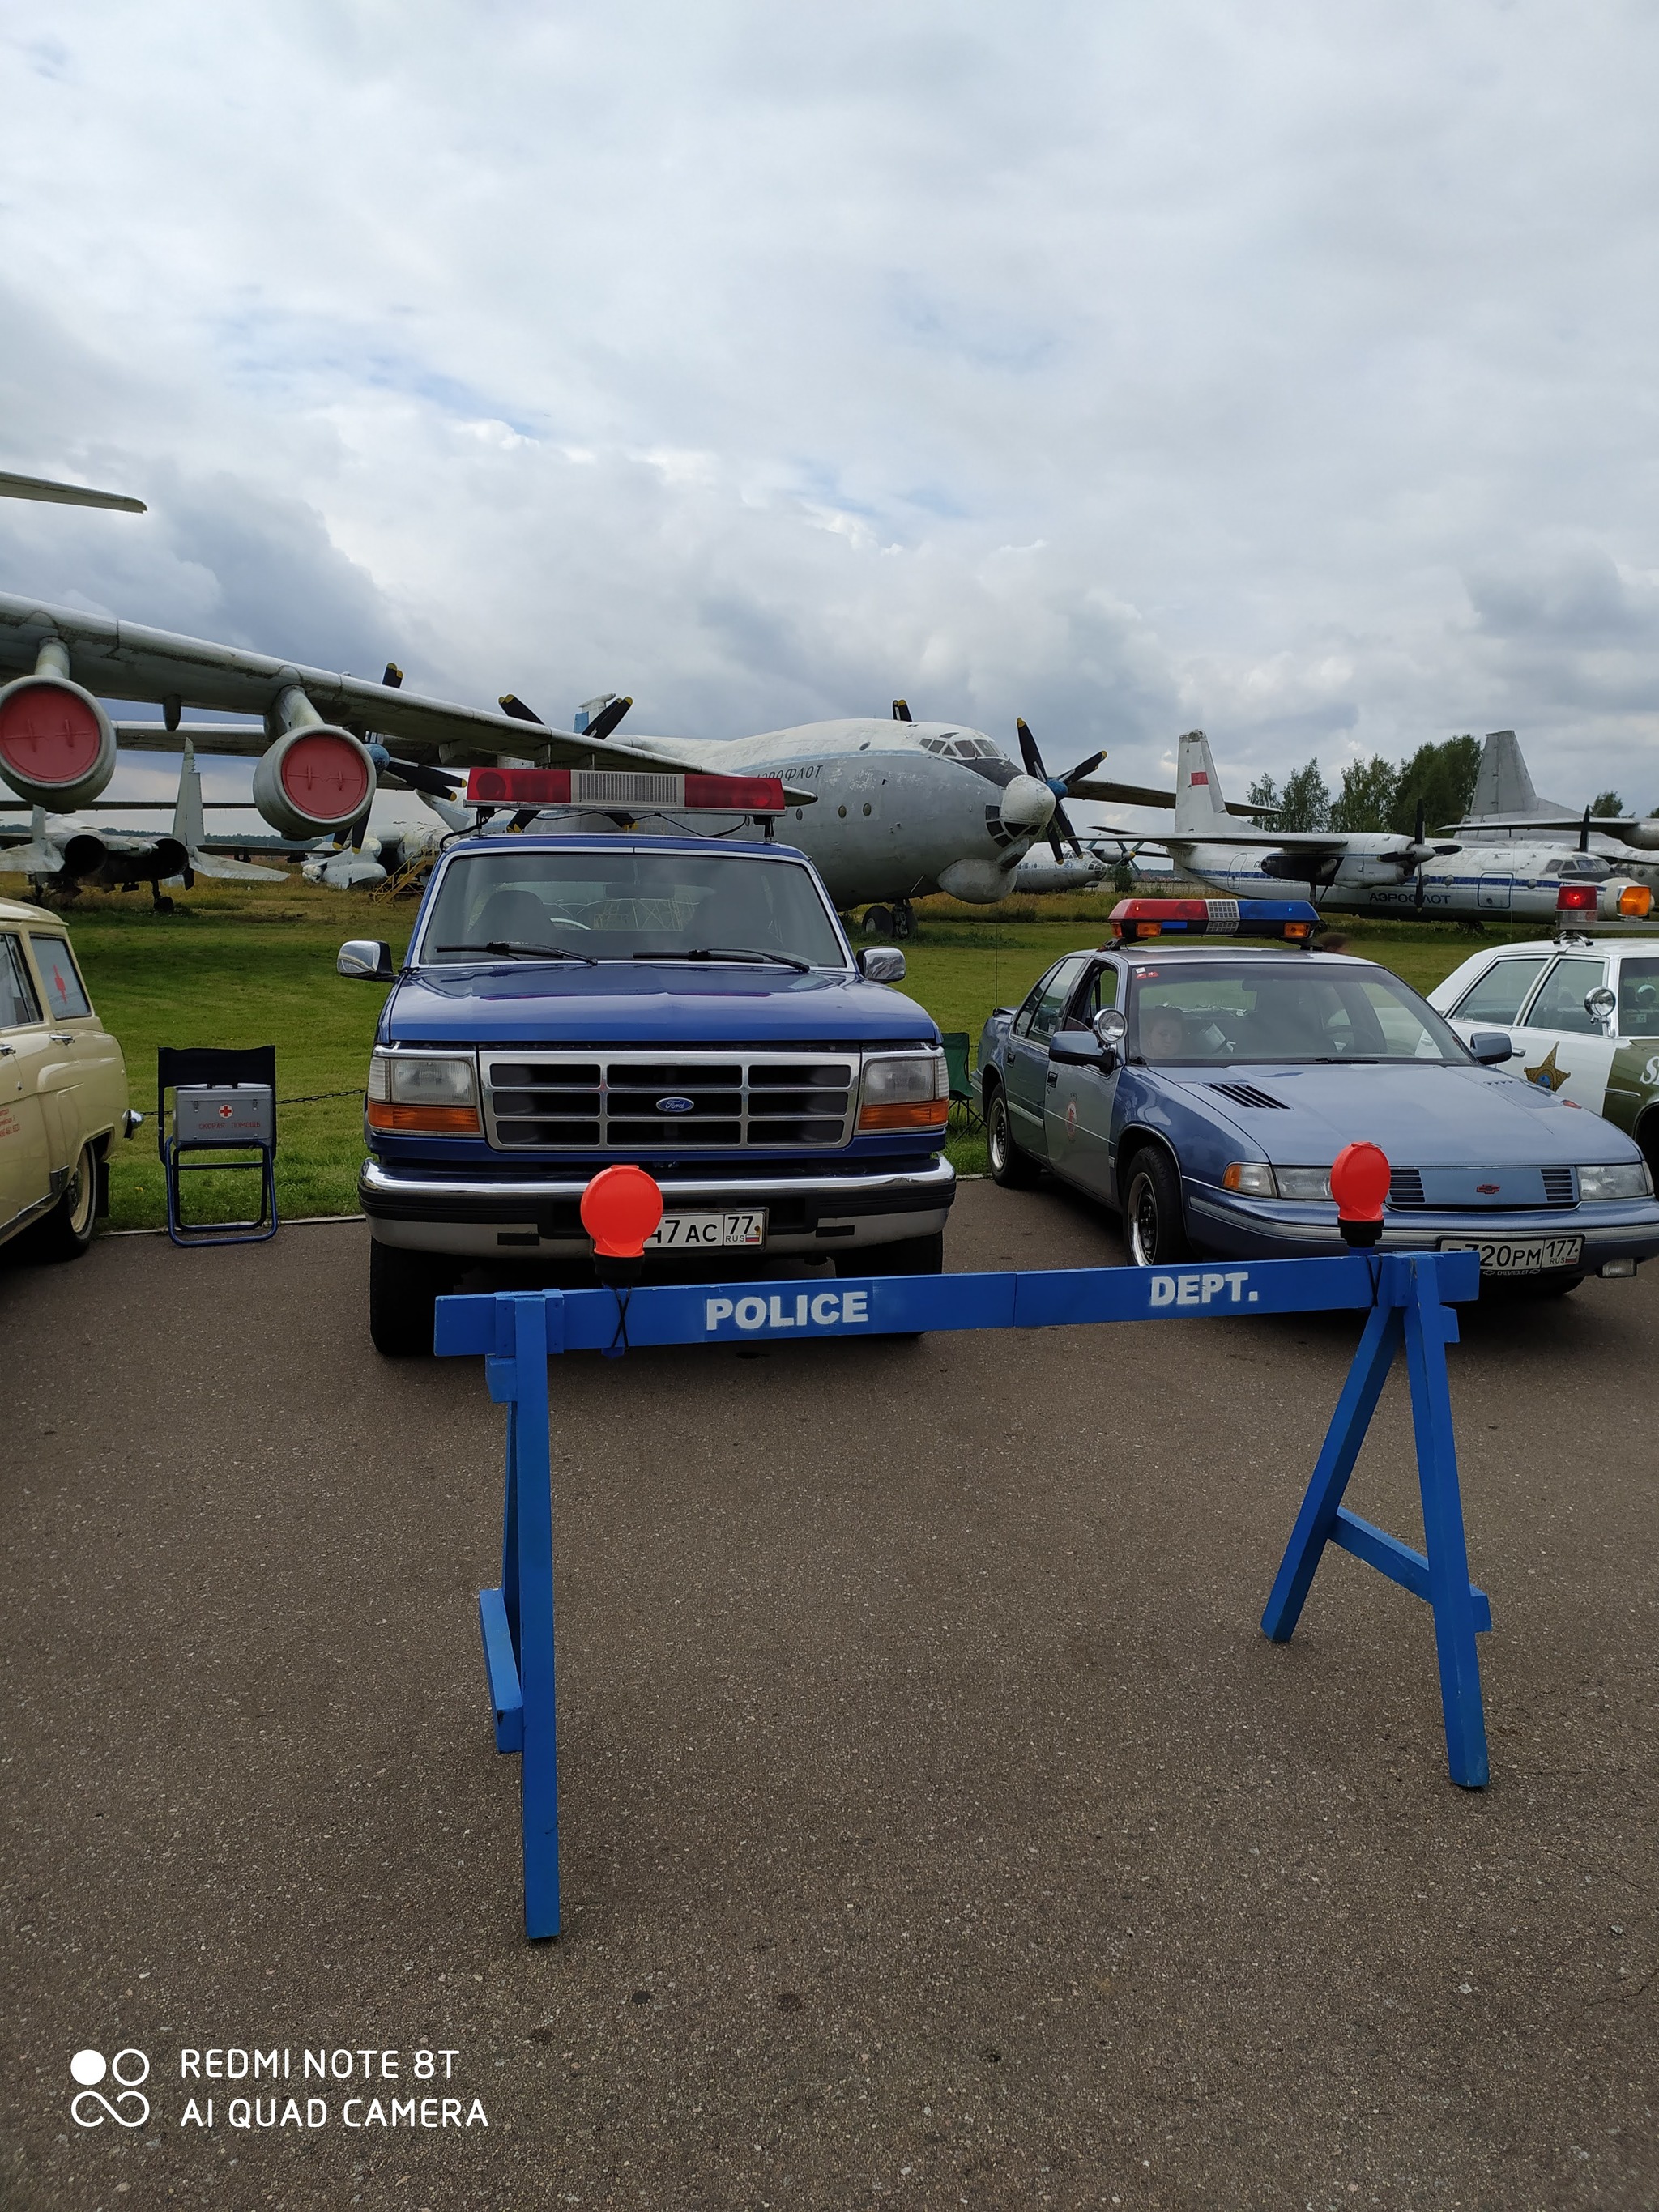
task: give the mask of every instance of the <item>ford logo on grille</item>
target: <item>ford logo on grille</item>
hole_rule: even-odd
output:
[[[695,1101],[690,1097],[677,1095],[660,1097],[655,1103],[656,1109],[661,1113],[676,1115],[683,1114],[695,1110]]]

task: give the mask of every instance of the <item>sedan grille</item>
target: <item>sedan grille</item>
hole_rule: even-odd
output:
[[[857,1094],[857,1058],[738,1054],[663,1059],[629,1054],[592,1054],[522,1052],[481,1057],[486,1134],[495,1149],[681,1152],[695,1150],[842,1146],[848,1140]]]
[[[1430,1170],[1430,1175],[1441,1182],[1443,1188],[1431,1197],[1425,1190],[1423,1169],[1413,1166],[1397,1166],[1393,1169],[1388,1204],[1394,1208],[1425,1207],[1466,1209],[1493,1191],[1493,1185],[1472,1182],[1478,1170]],[[1488,1171],[1496,1178],[1506,1174],[1524,1177],[1536,1174],[1541,1183],[1541,1204],[1550,1206],[1573,1206],[1577,1202],[1575,1170],[1570,1166],[1550,1166],[1535,1169]],[[1530,1195],[1522,1189],[1504,1194],[1501,1206],[1537,1205],[1540,1200],[1537,1185]],[[1448,1179],[1474,1184],[1462,1192],[1448,1192],[1443,1188]]]

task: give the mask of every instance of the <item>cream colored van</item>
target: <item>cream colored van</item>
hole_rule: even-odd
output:
[[[13,1243],[40,1257],[70,1258],[83,1254],[91,1243],[112,1143],[129,1138],[143,1117],[129,1112],[126,1076],[120,1045],[105,1030],[90,1004],[61,918],[38,907],[0,901],[0,1247]]]

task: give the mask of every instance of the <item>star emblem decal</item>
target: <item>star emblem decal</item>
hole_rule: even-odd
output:
[[[1526,1080],[1554,1093],[1569,1079],[1571,1072],[1559,1069],[1556,1061],[1557,1047],[1553,1044],[1543,1060],[1539,1066],[1525,1067]]]

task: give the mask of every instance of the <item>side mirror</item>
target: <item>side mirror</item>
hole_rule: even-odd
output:
[[[1487,1066],[1500,1064],[1514,1056],[1511,1039],[1507,1032],[1493,1030],[1473,1031],[1468,1041],[1469,1050],[1478,1063]]]
[[[344,978],[389,983],[396,979],[389,944],[370,940],[351,940],[343,945],[337,957],[337,974]]]
[[[1051,1063],[1062,1066],[1101,1068],[1107,1063],[1108,1052],[1089,1030],[1073,1029],[1055,1031],[1048,1040],[1048,1056]]]
[[[1618,1002],[1614,992],[1605,984],[1595,988],[1586,994],[1583,1003],[1587,1012],[1599,1023],[1609,1022],[1616,1013]]]
[[[906,972],[906,959],[902,951],[894,946],[877,945],[859,950],[857,957],[859,969],[866,980],[881,983],[892,984],[903,981]]]

